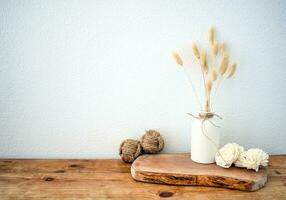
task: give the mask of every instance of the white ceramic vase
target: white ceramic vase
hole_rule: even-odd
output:
[[[210,122],[209,121],[202,118],[203,119],[194,119],[193,123],[192,123],[191,144],[191,158],[194,162],[206,164],[213,163],[215,162],[215,154],[218,150],[220,137],[219,128],[215,126]],[[202,124],[203,122],[203,127],[204,133],[202,130]],[[212,120],[211,117],[210,120]]]

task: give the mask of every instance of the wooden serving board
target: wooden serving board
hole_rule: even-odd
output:
[[[241,168],[232,167],[227,169],[220,167],[215,164],[199,164],[191,161],[190,154],[158,154],[154,155],[145,155],[141,156],[134,161],[131,167],[131,175],[135,180],[144,182],[165,184],[178,185],[190,185],[205,186],[220,187],[248,191],[254,191],[264,187],[267,181],[267,168],[261,168],[258,172]]]

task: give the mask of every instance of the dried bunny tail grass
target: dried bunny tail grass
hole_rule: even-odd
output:
[[[213,45],[212,46],[212,50],[214,55],[216,56],[218,54],[219,48],[219,43],[218,45],[217,41],[214,41]]]
[[[222,43],[218,44],[218,51],[221,52],[226,51],[226,43]]]
[[[193,52],[197,59],[200,59],[200,53],[196,44],[194,43],[193,42],[192,47]]]
[[[210,111],[210,101],[212,86],[212,81],[210,80],[208,80],[206,84],[206,98],[205,111],[208,111],[206,112]]]
[[[212,82],[216,81],[217,79],[217,75],[218,77],[216,70],[213,69],[211,74],[211,78]]]
[[[183,66],[183,61],[178,53],[174,51],[172,51],[172,55],[178,65]]]
[[[203,71],[207,74],[208,70],[207,57],[207,56],[206,52],[202,52],[201,57],[201,63]]]
[[[236,71],[237,66],[234,62],[234,64],[232,64],[228,71],[227,77],[228,79],[232,77]]]
[[[212,81],[210,80],[208,80],[206,86],[207,94],[210,95],[212,88]]]
[[[224,75],[228,67],[229,60],[229,56],[226,54],[225,54],[222,60],[221,65],[219,71],[219,73],[221,76]]]
[[[208,32],[209,41],[212,46],[214,43],[214,29],[215,28],[211,27]]]

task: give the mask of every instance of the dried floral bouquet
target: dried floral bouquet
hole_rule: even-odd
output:
[[[211,27],[208,32],[208,37],[210,45],[210,48],[208,49],[199,48],[197,44],[195,43],[192,44],[192,48],[193,54],[199,62],[201,70],[202,78],[204,86],[205,100],[203,108],[199,100],[198,95],[194,86],[191,78],[189,79],[197,100],[201,108],[203,113],[212,113],[213,103],[218,90],[220,85],[223,78],[229,79],[233,76],[236,71],[237,66],[236,63],[230,64],[229,59],[229,51],[227,48],[225,43],[218,41],[215,37],[215,31],[213,27]],[[173,57],[178,65],[184,67],[184,63],[180,55],[175,51],[172,52]],[[221,57],[220,66],[215,66],[208,61],[212,60],[216,60]]]

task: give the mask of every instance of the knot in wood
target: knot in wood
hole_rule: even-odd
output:
[[[50,176],[46,177],[43,179],[46,181],[53,181],[55,179],[52,177],[48,177]]]
[[[159,196],[164,198],[173,196],[174,193],[173,192],[163,191],[159,193]]]

